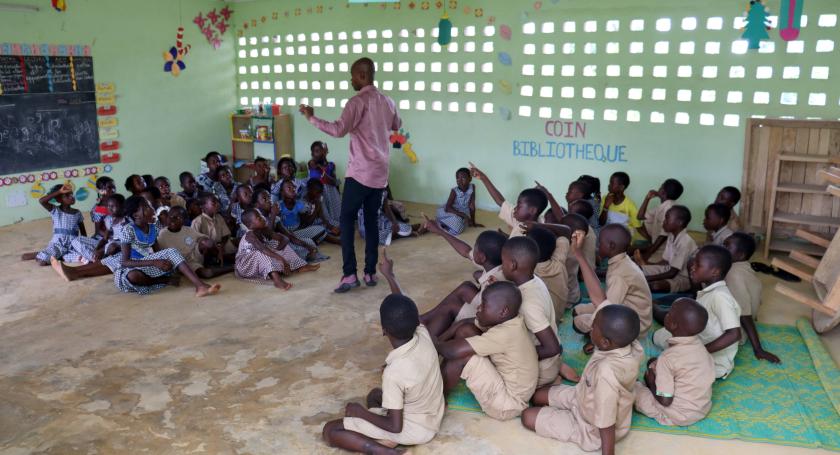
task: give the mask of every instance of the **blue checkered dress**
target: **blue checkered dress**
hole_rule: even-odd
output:
[[[144,232],[133,223],[128,223],[119,231],[119,240],[122,245],[131,245],[131,260],[156,260],[165,259],[172,263],[172,270],[166,271],[153,266],[127,267],[122,265],[122,251],[116,254],[103,259],[102,263],[111,269],[114,273],[114,284],[121,292],[135,292],[141,295],[146,295],[163,288],[166,284],[157,284],[149,286],[142,286],[131,283],[128,278],[129,271],[137,270],[149,277],[154,278],[171,275],[185,259],[177,249],[169,248],[155,252],[153,248],[156,242],[160,227],[156,224],[150,225],[148,233]]]
[[[449,233],[453,235],[458,235],[464,231],[466,227],[466,221],[461,217],[455,214],[447,212],[445,206],[437,208],[437,220],[441,227]],[[453,204],[453,208],[458,211],[466,214],[470,214],[469,203],[474,191],[475,187],[471,184],[466,191],[461,191],[459,187],[454,187],[453,190],[455,193],[455,200]]]
[[[49,261],[51,257],[68,262],[81,262],[83,258],[78,251],[74,251],[71,244],[73,240],[79,236],[79,226],[83,221],[83,216],[80,211],[75,210],[71,213],[64,212],[59,207],[55,206],[50,212],[53,225],[53,235],[48,245],[35,256],[37,260],[43,262]]]

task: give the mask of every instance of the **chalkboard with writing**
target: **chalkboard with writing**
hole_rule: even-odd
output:
[[[0,56],[0,175],[96,163],[100,162],[98,129],[92,59],[88,57],[30,56],[8,56]]]

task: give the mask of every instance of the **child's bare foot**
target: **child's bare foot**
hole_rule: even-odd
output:
[[[587,355],[591,355],[594,351],[594,346],[592,342],[591,341],[586,343],[583,347],[582,351]]]
[[[580,375],[570,366],[564,362],[561,363],[560,376],[564,379],[576,383],[580,381]]]
[[[314,264],[308,264],[298,269],[296,272],[301,273],[310,272],[319,270],[320,266],[320,263],[316,263]]]
[[[179,287],[181,282],[181,275],[176,273],[170,276],[169,283],[170,286]]]
[[[274,281],[274,286],[279,289],[286,291],[292,288],[293,287],[292,283],[286,282],[286,281],[279,278],[275,280]]]
[[[52,267],[60,277],[69,282],[72,281],[71,277],[69,276],[65,267],[63,263],[54,257],[50,257],[50,262]]]
[[[50,261],[40,261],[41,260],[37,261],[37,263],[38,265],[43,267],[44,266],[49,266],[51,265]]]
[[[37,255],[37,253],[33,252],[29,252],[21,255],[21,261],[35,260]]]
[[[221,284],[216,284],[210,285],[205,283],[201,286],[196,288],[196,292],[195,297],[203,297],[211,295],[217,294],[221,288]]]

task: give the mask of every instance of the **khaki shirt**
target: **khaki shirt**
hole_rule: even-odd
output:
[[[740,327],[740,307],[723,280],[710,285],[697,293],[697,300],[707,311],[709,315],[707,325],[698,337],[704,345],[708,344],[718,338],[727,330]],[[712,354],[714,360],[717,377],[726,377],[734,367],[734,359],[739,347],[739,343],[734,343],[729,346]]]
[[[552,333],[557,334],[557,327],[556,316],[550,294],[545,284],[540,278],[535,276],[533,279],[519,286],[522,297],[522,302],[519,313],[523,319],[527,328],[530,333],[530,337],[534,346],[541,345],[535,334],[551,327]],[[550,378],[553,382],[559,372],[561,362],[560,355],[539,360],[539,376],[542,384]],[[558,335],[558,344],[561,342]]]
[[[529,401],[535,390],[539,373],[537,355],[522,316],[518,316],[492,327],[480,336],[466,338],[476,355],[488,357],[495,366],[505,385],[505,389],[511,396],[521,399],[525,404]]]
[[[607,287],[606,292],[607,300],[614,303],[624,305],[632,309],[640,316],[640,337],[645,336],[652,323],[652,295],[642,270],[624,252],[609,259],[606,280]]]
[[[743,229],[740,219],[734,209],[735,208],[731,209],[730,219],[727,226],[732,232],[742,231]]]
[[[668,407],[670,411],[674,411],[685,418],[693,420],[704,418],[711,408],[712,386],[715,380],[715,365],[712,357],[697,336],[689,337],[673,337],[668,340],[669,347],[657,358],[655,367],[657,395],[664,397],[672,397],[674,402]]]
[[[688,280],[688,264],[690,257],[697,249],[697,244],[688,233],[686,228],[675,236],[672,234],[668,234],[665,250],[663,254],[663,259],[673,268],[679,269],[679,275]]]
[[[579,302],[581,297],[578,276],[580,265],[574,255],[570,253],[567,257],[566,265],[567,267],[569,295],[568,302]],[[594,271],[595,269],[595,264],[597,248],[597,236],[593,228],[589,226],[584,241],[582,250],[587,262]]]
[[[428,332],[424,326],[420,324],[409,342],[391,351],[386,358],[386,365],[382,375],[382,407],[386,409],[403,410],[403,419],[435,432],[439,430],[445,408],[445,402],[443,392],[443,383],[439,365],[438,354]]]
[[[725,279],[726,285],[737,302],[740,309],[740,317],[751,316],[755,319],[761,302],[761,297],[763,285],[752,269],[749,261],[742,261],[733,263]],[[742,337],[739,344],[744,344],[747,340],[746,333],[742,330]]]
[[[609,351],[601,351],[596,349],[581,375],[581,381],[575,386],[578,405],[582,416],[592,426],[585,429],[600,441],[599,428],[607,428],[614,425],[617,440],[627,434],[630,428],[634,398],[634,386],[639,370],[640,363],[644,355],[641,345],[638,341],[633,341],[630,345]]]
[[[197,231],[207,236],[212,240],[217,243],[221,241],[223,237],[232,235],[231,234],[230,230],[222,216],[218,213],[212,218],[203,213],[200,216],[193,220],[191,227]]]
[[[712,233],[712,244],[717,245],[723,246],[725,240],[734,233],[728,226],[724,226]]]
[[[568,300],[569,291],[568,284],[568,275],[566,267],[566,262],[570,247],[569,240],[564,237],[557,237],[556,246],[554,252],[549,260],[537,264],[535,271],[535,275],[541,278],[544,282],[550,294],[555,311],[555,316],[560,315],[565,311]]]
[[[651,242],[655,241],[660,236],[667,235],[663,230],[663,225],[667,211],[676,203],[672,200],[665,200],[652,210],[649,209],[646,213],[644,222],[644,226],[651,238]]]
[[[489,270],[485,270],[478,279],[479,291],[470,302],[464,304],[459,312],[456,316],[455,321],[472,318],[476,316],[477,307],[481,302],[483,291],[494,281],[504,281],[506,280],[503,273],[501,265]]]
[[[509,237],[516,237],[525,235],[520,226],[520,222],[514,218],[514,206],[510,205],[506,200],[501,206],[499,214],[499,218],[506,223],[511,230]],[[544,222],[544,217],[540,215],[537,221],[541,223]]]
[[[173,232],[166,228],[161,231],[157,239],[160,249],[173,248],[179,251],[193,271],[198,268],[203,268],[204,258],[199,249],[199,241],[207,236],[200,233],[188,226],[184,226],[177,232]]]

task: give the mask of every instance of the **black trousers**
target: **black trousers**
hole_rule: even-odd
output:
[[[356,223],[359,209],[363,207],[363,220],[366,232],[365,243],[365,261],[364,274],[375,274],[378,258],[378,213],[381,206],[383,189],[371,188],[361,184],[352,178],[346,178],[342,195],[340,219],[341,241],[343,264],[343,275],[348,276],[357,274],[357,261],[355,253],[355,241]]]

